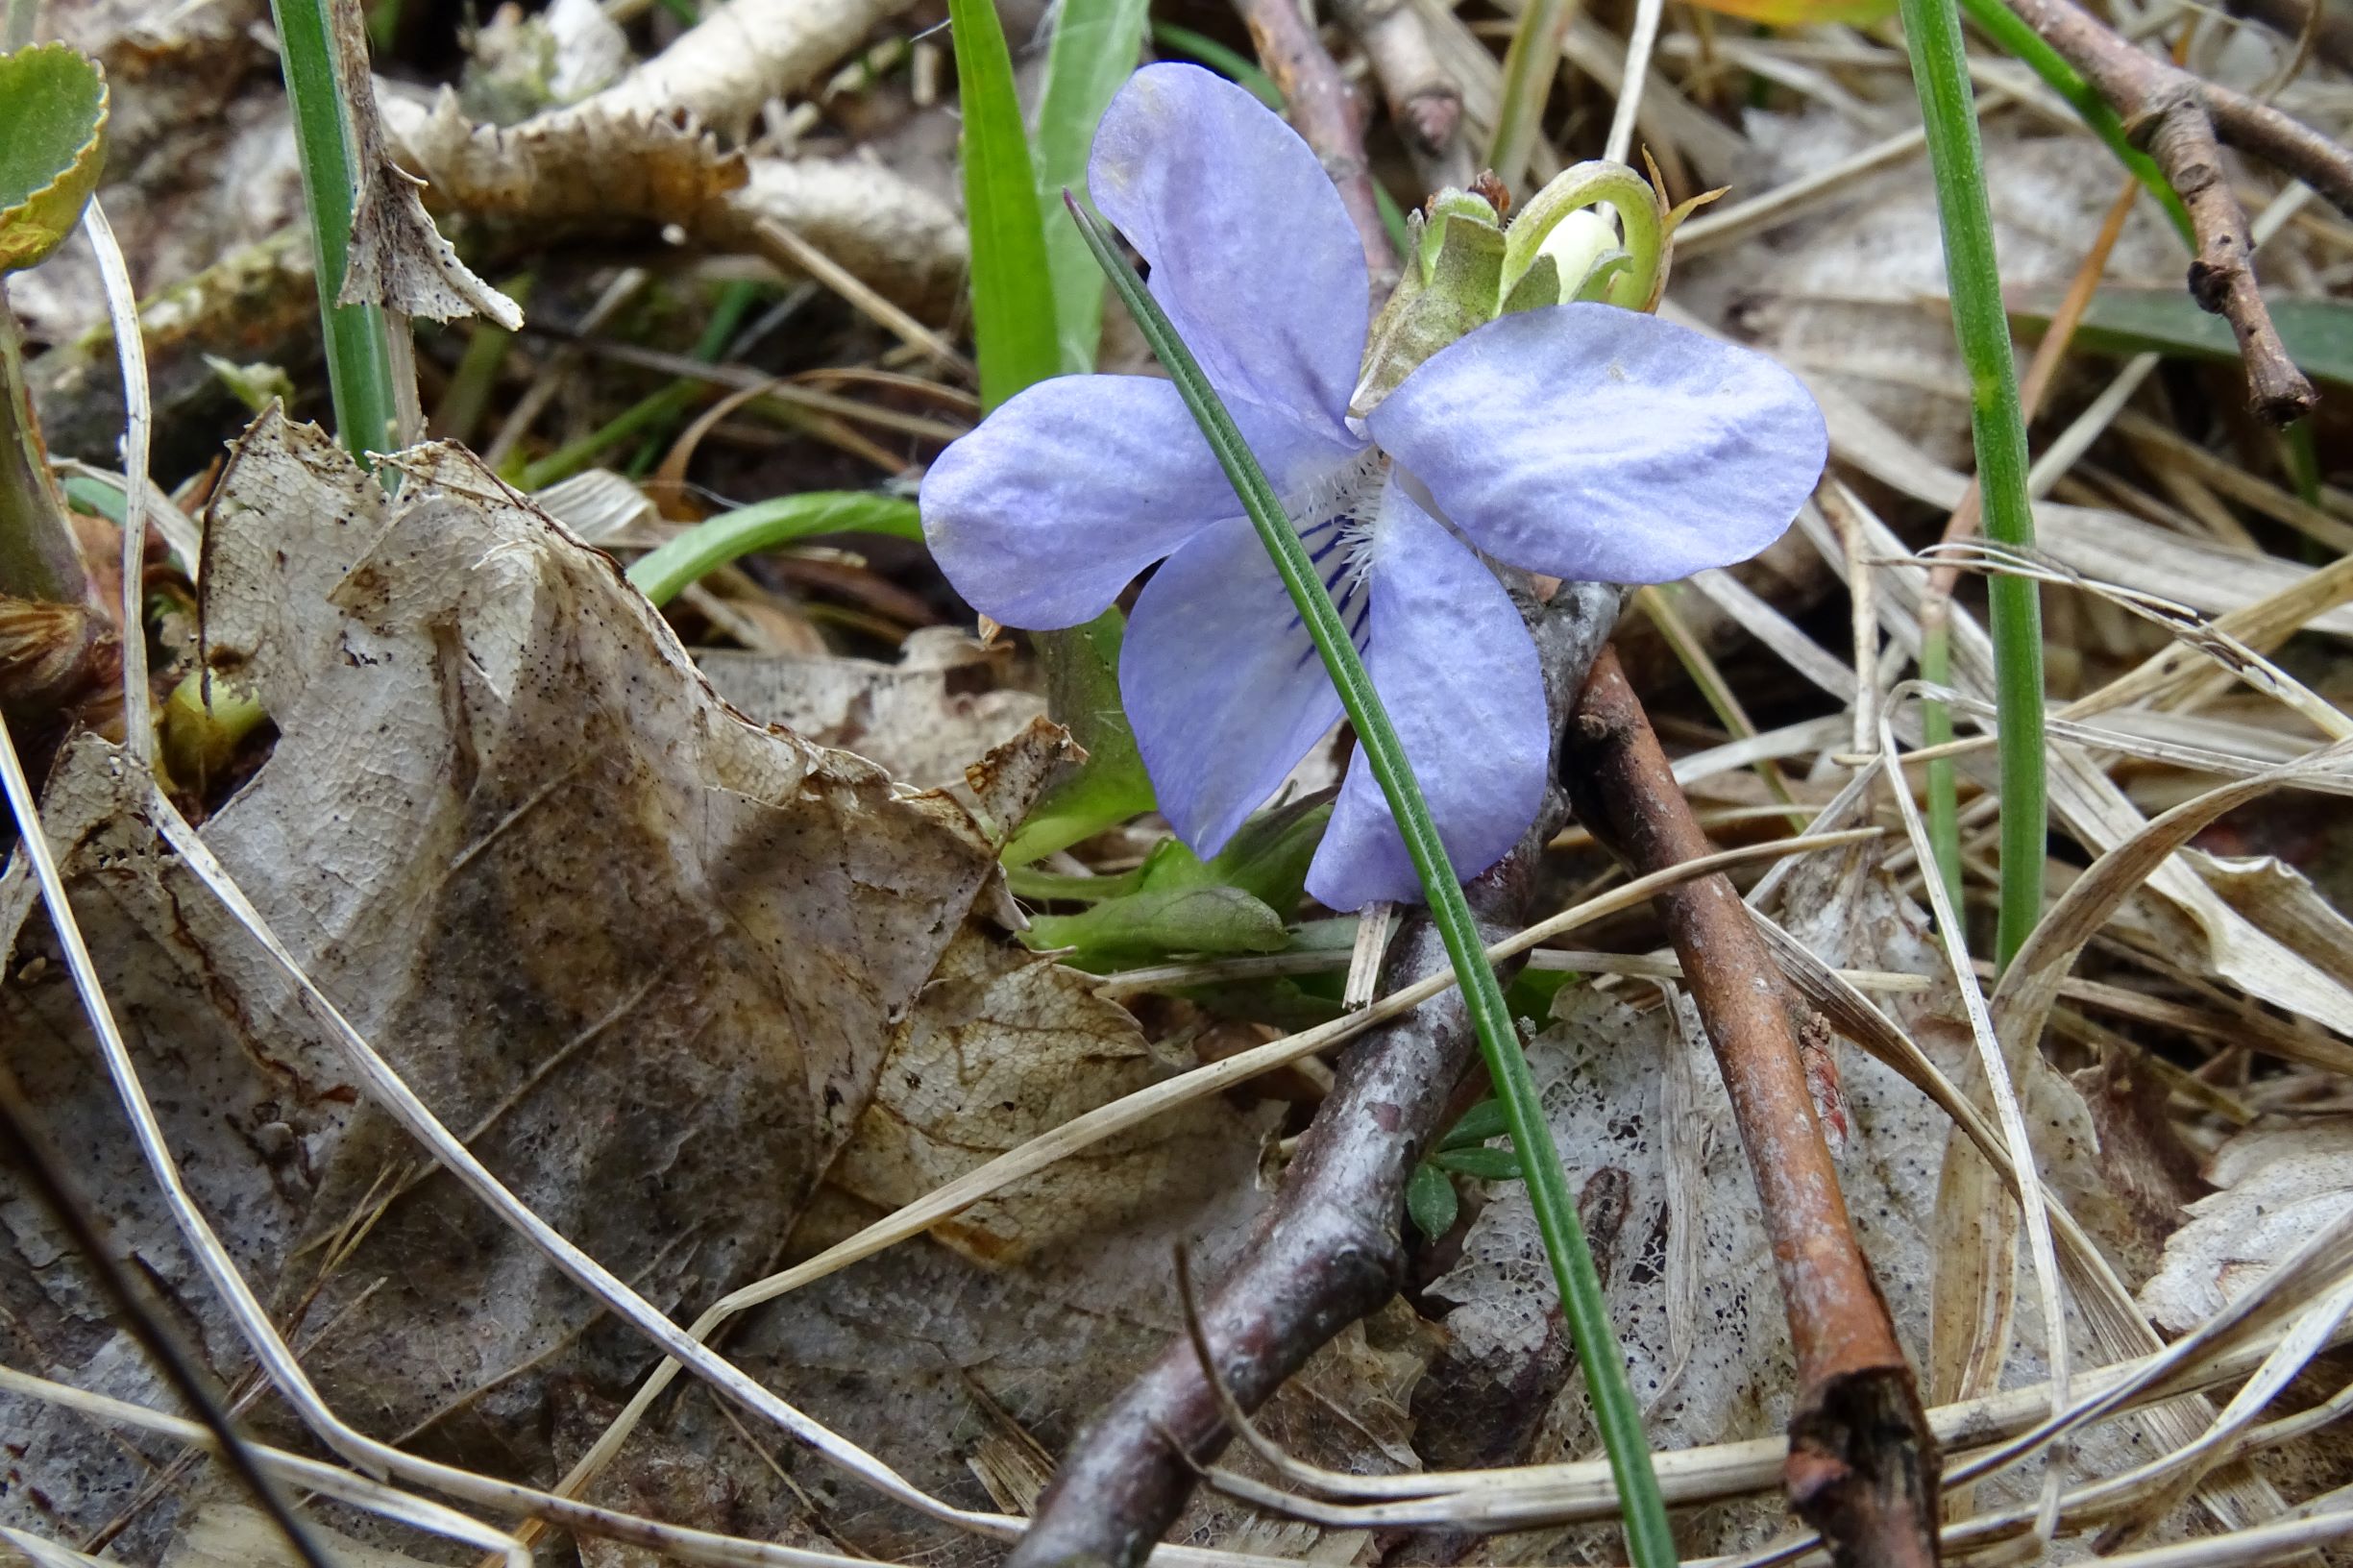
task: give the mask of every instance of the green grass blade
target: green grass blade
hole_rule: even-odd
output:
[[[1560,44],[1577,0],[1527,0],[1507,50],[1494,140],[1486,163],[1507,187],[1518,187],[1539,134],[1543,110],[1559,68]]]
[[[1960,26],[1953,0],[1901,0],[1902,23],[1924,117],[1938,203],[1956,338],[1968,370],[1984,532],[1996,544],[2030,549],[2034,536],[2026,481],[2028,451],[2012,348],[1998,277],[1980,142]],[[1989,581],[1990,630],[1994,646],[2001,796],[1999,901],[1996,958],[2003,966],[2016,954],[2041,915],[2047,835],[2043,665],[2038,585],[2024,576],[2004,572]]]
[[[708,519],[640,558],[627,571],[628,579],[657,606],[666,604],[689,584],[742,556],[812,536],[842,532],[869,532],[921,542],[916,505],[902,499],[866,492],[815,492],[769,500]]]
[[[973,330],[984,410],[995,407],[1022,388],[1062,370],[1055,301],[1034,175],[1006,41],[992,0],[948,0],[963,118],[963,173],[970,241]]]
[[[1284,95],[1273,80],[1258,63],[1239,52],[1197,31],[1172,23],[1155,22],[1151,29],[1153,39],[1164,49],[1187,56],[1241,85],[1268,108],[1280,113],[1286,107]]]
[[[339,440],[355,456],[394,447],[397,404],[387,324],[380,306],[337,306],[346,272],[356,185],[342,86],[335,66],[329,0],[272,0],[309,217],[331,396]]]
[[[1099,343],[1104,282],[1076,228],[1065,219],[1061,194],[1066,187],[1086,197],[1085,175],[1095,130],[1111,99],[1138,64],[1149,0],[1064,0],[1050,44],[1035,138],[1039,208],[1052,287],[1062,371],[1075,373],[1093,371]]]
[[[1628,1547],[1635,1568],[1665,1568],[1678,1560],[1640,1419],[1607,1313],[1606,1301],[1499,982],[1396,732],[1305,546],[1246,444],[1174,329],[1104,232],[1073,203],[1091,251],[1174,381],[1237,492],[1330,673],[1370,768],[1393,812],[1453,967],[1516,1149],[1523,1156],[1535,1217],[1551,1262],[1621,1501]]]

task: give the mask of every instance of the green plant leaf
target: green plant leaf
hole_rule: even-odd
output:
[[[1479,1102],[1463,1115],[1442,1139],[1439,1145],[1440,1150],[1453,1150],[1478,1146],[1509,1131],[1504,1107],[1496,1099],[1489,1097]]]
[[[973,329],[983,410],[993,408],[1029,384],[1059,373],[1061,366],[1054,297],[1035,180],[1005,38],[992,0],[948,0],[963,120],[962,156],[968,224],[970,232]]]
[[[2071,341],[2074,346],[2096,352],[2121,354],[2147,352],[2236,362],[2242,355],[2228,321],[2206,311],[2180,289],[2109,287],[2096,291]],[[2276,298],[2264,302],[2292,358],[2310,378],[2341,385],[2353,385],[2353,302],[2321,298]],[[2032,330],[2046,328],[2058,302],[2058,290],[2036,290],[2012,303],[2009,313],[2013,324]]]
[[[1103,901],[1075,916],[1036,916],[1023,940],[1040,950],[1073,949],[1067,961],[1074,968],[1094,970],[1156,961],[1180,953],[1214,955],[1277,952],[1287,946],[1288,934],[1279,914],[1239,889],[1223,886],[1197,886],[1147,891]]]
[[[665,604],[690,583],[741,556],[811,536],[839,532],[867,532],[920,541],[916,505],[902,499],[868,492],[814,492],[776,498],[713,517],[643,556],[627,570],[629,580],[656,605]]]
[[[0,56],[0,274],[34,266],[50,255],[76,227],[102,172],[110,96],[102,69],[80,52],[62,44],[44,44]]]
[[[1416,1166],[1409,1181],[1407,1196],[1408,1213],[1415,1227],[1434,1241],[1452,1229],[1459,1210],[1458,1198],[1450,1179],[1434,1165],[1425,1162]]]
[[[1480,1180],[1506,1181],[1522,1179],[1522,1166],[1514,1151],[1481,1146],[1441,1151],[1433,1156],[1431,1163],[1447,1171],[1468,1175]]]
[[[1099,344],[1104,280],[1077,229],[1061,206],[1065,187],[1086,199],[1086,168],[1096,128],[1111,99],[1138,64],[1149,0],[1064,0],[1050,44],[1035,138],[1039,208],[1051,282],[1062,372],[1082,373],[1093,370]]]
[[[1038,635],[1037,643],[1045,668],[1048,708],[1087,753],[1087,761],[1050,785],[1003,853],[1006,864],[1020,867],[1155,807],[1156,798],[1121,705],[1116,674],[1125,620],[1115,607],[1082,626]]]

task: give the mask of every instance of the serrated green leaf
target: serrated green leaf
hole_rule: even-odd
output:
[[[1409,1180],[1407,1197],[1408,1214],[1418,1230],[1434,1241],[1452,1229],[1458,1213],[1458,1197],[1451,1182],[1443,1172],[1426,1162],[1416,1166]]]
[[[2096,292],[2073,337],[2074,345],[2096,352],[2130,354],[2148,353],[2236,361],[2241,354],[2228,321],[2204,310],[2181,289],[2103,288]],[[2292,361],[2312,379],[2353,386],[2353,302],[2316,298],[2267,298],[2265,304]],[[2057,301],[2056,292],[2043,291],[2024,296],[2009,311],[2013,324],[2034,330],[2047,326]]]
[[[100,66],[78,51],[62,44],[44,44],[0,56],[0,274],[36,265],[53,252],[77,225],[103,170],[110,93]]]
[[[1050,46],[1035,137],[1039,204],[1053,294],[1062,371],[1080,374],[1095,368],[1105,281],[1062,203],[1066,187],[1086,200],[1086,170],[1095,132],[1106,107],[1139,62],[1149,0],[1063,0]]]
[[[993,408],[1028,385],[1061,371],[1054,299],[1033,168],[1004,35],[992,0],[948,0],[963,122],[962,156],[968,224],[970,235],[973,329],[983,410]]]

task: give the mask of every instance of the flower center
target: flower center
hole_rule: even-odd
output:
[[[1386,460],[1376,451],[1371,451],[1296,489],[1286,500],[1286,514],[1307,547],[1311,560],[1360,653],[1365,649],[1369,596],[1364,585],[1372,555],[1371,546],[1386,473]]]

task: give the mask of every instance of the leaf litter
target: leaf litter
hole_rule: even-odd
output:
[[[534,1212],[671,1314],[690,1317],[1076,1117],[1169,1082],[1220,1030],[1264,1039],[1265,991],[1095,980],[1030,951],[994,853],[1059,755],[1031,671],[898,598],[919,575],[857,551],[829,578],[871,591],[813,596],[766,570],[748,590],[823,630],[824,651],[688,650],[612,566],[459,447],[407,453],[390,502],[310,430],[268,414],[180,499],[206,521],[200,634],[175,670],[259,691],[271,718],[203,837],[310,974]],[[2114,361],[2079,356],[2057,398],[2073,459],[2045,476],[2056,728],[2055,890],[2081,878],[2101,905],[2089,939],[1992,994],[2066,1266],[2079,1407],[2171,1337],[2229,1369],[2069,1434],[2061,1528],[2227,1551],[2307,1499],[2326,1509],[2349,1457],[2315,1412],[2341,1383],[2343,1259],[2296,1262],[2346,1212],[2353,940],[2316,856],[2232,856],[2228,818],[2153,844],[2147,824],[2227,780],[2317,751],[2348,621],[2341,566],[2314,568],[2344,493],[2291,480],[2181,369],[2145,384],[2120,418]],[[1968,462],[1925,182],[1892,160],[1875,184],[1806,178],[1878,158],[1911,124],[1900,52],[1884,31],[1828,23],[1736,39],[1674,23],[1644,88],[1643,125],[1671,176],[1739,186],[1703,214],[1669,303],[1808,374],[1830,414],[1837,463],[1823,504],[1772,560],[1693,606],[1763,738],[1691,701],[1675,665],[1654,659],[1646,695],[1728,843],[1800,816],[1897,825],[1883,796],[1836,804],[1876,741],[1850,723],[1859,693],[1908,744],[1920,544],[1960,497]],[[545,1486],[608,1432],[654,1357],[536,1249],[433,1167],[181,858],[159,847],[141,801],[105,747],[78,743],[49,777],[43,809],[116,1008],[198,1200],[335,1408],[376,1436]],[[930,331],[953,331],[964,245],[925,12],[734,0],[699,29],[551,7],[547,72],[423,95],[379,87],[390,154],[503,287],[502,263],[670,231],[707,269],[797,267],[761,226],[783,226]],[[1213,1277],[1267,1210],[1298,1112],[1243,1092],[1196,1100],[1081,1149],[870,1261],[794,1289],[739,1325],[724,1355],[935,1497],[985,1516],[1031,1505],[1086,1417],[1171,1337],[1179,1317],[1169,1255]],[[1204,1491],[1175,1539],[1292,1560],[1560,1560],[1607,1553],[1593,1440],[1511,1183],[1457,1179],[1468,1218],[1262,1413],[1232,1491]],[[1900,842],[1774,872],[1757,899],[1819,968],[1783,953],[1808,1001],[1841,1180],[1953,1458],[2035,1437],[2049,1307],[2021,1257],[1995,1103]],[[1712,1069],[1668,977],[1562,988],[1530,1045],[1695,1556],[1791,1541],[1772,1465],[1792,1388],[1763,1231]],[[261,8],[53,6],[54,24],[106,61],[123,165],[105,195],[125,229],[167,425],[221,388],[197,353],[305,366],[306,263],[273,235],[299,210],[253,35]],[[588,1499],[638,1514],[827,1556],[992,1561],[997,1547],[879,1501],[756,1418],[687,1384],[636,1423]],[[21,862],[0,883],[10,1057],[177,1324],[234,1395],[254,1392],[248,1352],[154,1190],[103,1077]],[[224,1482],[25,1391],[8,1394],[0,1522],[155,1562],[268,1560],[277,1549]],[[1,1361],[145,1405],[166,1400],[46,1217],[0,1186]],[[2048,289],[2120,174],[2040,90],[1989,59],[2005,282]],[[111,459],[110,352],[74,341],[101,313],[72,246],[13,296],[41,338],[45,413],[69,448]],[[724,495],[886,466],[831,436],[740,415],[712,432],[699,481]],[[2031,1529],[2042,1479],[2024,1462],[1952,1494],[1955,1548],[2012,1542]],[[1416,7],[1472,122],[1493,118],[1495,17]],[[2284,208],[2266,265],[2316,299],[2342,289],[2345,236]],[[641,389],[601,367],[512,439],[581,435]],[[808,357],[882,376],[873,304],[823,306]],[[444,1551],[340,1503],[322,1506],[351,1561]],[[2147,212],[2108,263],[2108,282],[2172,284],[2174,242]],[[1566,58],[1605,86],[1623,78],[1607,8],[1573,23]],[[2273,63],[2251,34],[2198,44],[2200,68],[2242,82]],[[1052,862],[1055,875],[1118,877],[1140,845],[1121,835]],[[2324,119],[2346,104],[2341,75],[2316,67],[2282,101]],[[1718,47],[1775,87],[1729,109],[1708,76]],[[1268,1487],[1351,1496],[1333,1478],[1394,1478],[1365,1513]],[[583,1562],[657,1560],[658,1551],[581,1530]],[[1648,963],[1639,915],[1580,938]],[[265,1395],[247,1411],[256,1433],[299,1448],[303,1433]],[[159,127],[216,181],[159,179]],[[1973,624],[1957,628],[1961,695],[1984,695]],[[2307,688],[2249,675],[2236,647],[2273,653]],[[1965,801],[1996,809],[1979,757],[1965,755]],[[553,320],[605,272],[558,281]],[[889,412],[927,404],[903,389],[859,392]]]

